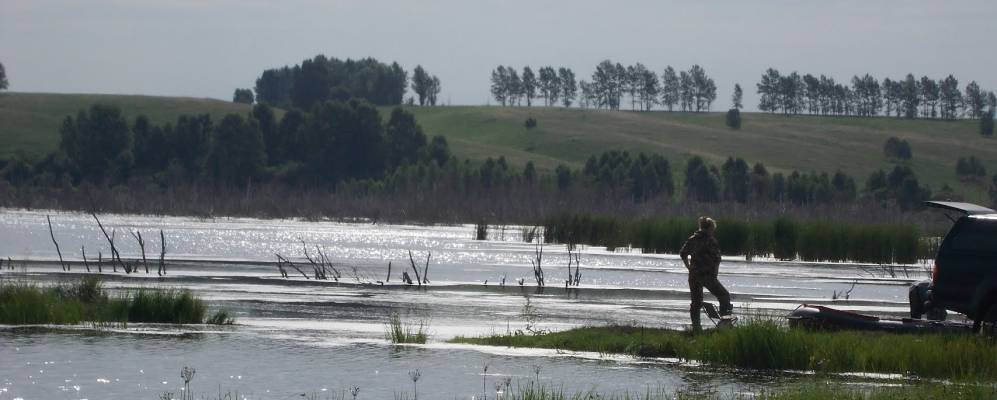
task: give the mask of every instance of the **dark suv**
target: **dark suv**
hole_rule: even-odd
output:
[[[913,317],[918,318],[920,313],[932,310],[951,310],[963,314],[974,320],[974,331],[980,331],[984,324],[992,331],[997,320],[997,211],[969,203],[929,201],[925,205],[961,214],[957,219],[950,217],[955,223],[943,240],[936,256],[930,284],[922,283],[911,288],[911,309]],[[918,290],[919,286],[928,290]]]

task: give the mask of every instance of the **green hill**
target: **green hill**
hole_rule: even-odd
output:
[[[580,167],[590,155],[613,149],[664,154],[676,166],[692,155],[699,155],[715,163],[721,163],[729,156],[741,157],[750,163],[762,162],[772,171],[833,171],[840,169],[854,177],[861,187],[870,173],[877,169],[892,169],[894,164],[883,155],[883,143],[892,135],[906,140],[912,145],[913,159],[908,162],[921,180],[936,190],[945,183],[974,200],[987,199],[984,184],[960,182],[955,175],[955,163],[959,157],[973,155],[984,161],[989,175],[997,173],[997,139],[978,135],[978,122],[970,120],[945,121],[847,117],[790,116],[742,112],[742,129],[733,131],[724,125],[724,113],[636,112],[532,107],[469,107],[410,108],[428,135],[443,134],[457,154],[473,158],[481,158],[502,154],[514,165],[533,159],[541,168],[549,169],[561,162]],[[524,122],[530,115],[537,120],[538,126],[530,131],[525,128]]]
[[[96,103],[112,104],[120,107],[129,121],[141,114],[148,116],[152,122],[158,124],[168,122],[175,123],[177,117],[182,114],[210,113],[215,120],[228,113],[248,113],[251,106],[213,99],[126,95],[72,94],[26,93],[0,93],[0,159],[8,158],[20,152],[29,157],[36,157],[44,155],[58,147],[59,129],[64,118]]]
[[[409,107],[428,135],[445,135],[457,155],[477,160],[503,155],[515,166],[532,159],[540,168],[550,170],[560,163],[578,167],[591,155],[614,149],[663,154],[672,161],[676,171],[689,155],[700,155],[717,164],[732,155],[743,158],[751,163],[761,161],[772,170],[832,171],[840,169],[856,178],[860,187],[872,170],[892,168],[893,164],[884,157],[882,150],[886,138],[894,136],[910,141],[914,155],[909,164],[921,179],[936,190],[946,183],[973,200],[984,200],[987,196],[984,184],[960,182],[955,176],[954,165],[959,157],[973,155],[983,160],[990,175],[997,173],[997,139],[981,137],[977,132],[977,122],[966,120],[953,122],[886,118],[787,116],[744,112],[741,130],[731,130],[725,126],[723,113],[618,112],[555,108],[457,106],[453,107]],[[121,107],[129,119],[144,113],[157,123],[174,121],[179,114],[210,113],[217,119],[224,113],[248,113],[249,106],[219,100],[168,97],[60,94],[4,93],[0,95],[0,159],[20,152],[33,157],[56,149],[60,123],[64,117],[97,102],[114,104]],[[525,129],[524,122],[531,115],[539,124],[532,130]]]

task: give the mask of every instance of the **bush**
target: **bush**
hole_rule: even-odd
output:
[[[741,125],[741,116],[739,110],[735,108],[736,109],[731,109],[726,113],[725,124],[729,127],[733,129],[740,129]]]
[[[912,159],[912,151],[909,142],[895,137],[889,137],[884,144],[884,155],[888,158],[906,161]]]
[[[531,116],[526,119],[524,124],[526,129],[532,129],[536,127],[537,125],[537,120],[533,117]]]
[[[976,181],[981,179],[986,176],[986,171],[984,166],[981,161],[974,156],[967,157],[960,157],[956,164],[955,171],[958,178],[964,180]]]

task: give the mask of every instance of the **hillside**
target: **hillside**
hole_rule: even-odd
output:
[[[590,155],[613,149],[659,153],[672,160],[677,171],[689,155],[700,155],[717,164],[731,155],[741,157],[752,163],[761,161],[772,170],[832,171],[841,169],[856,178],[860,187],[872,170],[893,168],[882,154],[883,142],[892,135],[910,141],[914,156],[910,164],[921,179],[937,190],[945,182],[971,199],[982,200],[987,197],[984,185],[959,182],[955,177],[954,166],[958,157],[974,155],[984,161],[989,175],[997,174],[997,139],[978,136],[976,121],[937,121],[878,118],[787,116],[744,112],[742,130],[734,131],[725,127],[723,113],[618,112],[555,108],[457,106],[453,107],[409,107],[428,135],[445,135],[457,156],[478,160],[503,155],[515,166],[532,159],[540,168],[550,170],[559,163],[580,167]],[[6,158],[20,151],[29,156],[38,156],[57,148],[59,125],[64,117],[97,102],[119,105],[129,119],[144,113],[157,123],[174,121],[179,114],[211,113],[216,119],[227,112],[248,113],[249,106],[219,100],[146,96],[4,93],[0,95],[0,158]],[[523,126],[529,115],[537,119],[539,125],[531,131]]]
[[[691,155],[699,155],[715,163],[721,163],[729,156],[742,157],[750,163],[761,161],[771,170],[832,171],[840,169],[853,176],[860,186],[874,169],[891,169],[894,165],[885,158],[882,149],[887,137],[896,136],[910,142],[914,158],[908,163],[921,179],[936,190],[946,183],[973,199],[986,199],[986,190],[982,184],[968,184],[956,180],[954,167],[958,157],[974,155],[984,161],[989,175],[997,174],[997,139],[983,137],[978,134],[976,121],[940,121],[845,117],[790,116],[743,112],[741,130],[732,130],[724,126],[724,113],[614,112],[609,111],[532,107],[446,107],[428,108],[410,107],[427,134],[443,134],[457,154],[475,158],[503,154],[515,165],[531,159],[546,170],[561,162],[580,167],[590,155],[611,149],[660,153],[676,163],[682,162]],[[537,120],[538,126],[532,130],[524,128],[524,122],[530,115]]]
[[[149,117],[151,121],[157,124],[168,122],[175,123],[177,117],[182,114],[210,113],[216,119],[227,113],[249,113],[250,106],[215,99],[126,95],[22,93],[0,93],[0,159],[8,158],[19,152],[29,157],[41,156],[57,148],[58,144],[59,129],[64,118],[69,115],[75,115],[81,109],[86,108],[95,103],[111,104],[120,107],[129,122],[137,115],[143,114]]]

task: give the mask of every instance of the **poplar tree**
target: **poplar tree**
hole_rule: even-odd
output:
[[[739,110],[743,107],[742,102],[743,97],[743,93],[740,85],[736,83],[734,89],[732,97],[732,108]]]

